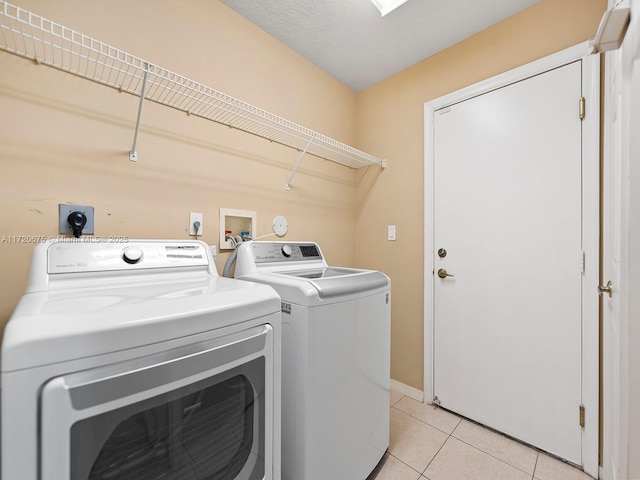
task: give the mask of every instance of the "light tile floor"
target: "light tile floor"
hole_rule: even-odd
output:
[[[592,480],[592,478],[576,468],[545,454],[441,409],[421,403],[392,389],[390,401],[390,449],[380,464],[367,480]]]

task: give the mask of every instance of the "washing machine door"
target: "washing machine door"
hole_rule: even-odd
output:
[[[255,480],[271,479],[270,447],[266,439],[271,438],[272,422],[272,384],[273,332],[270,326],[265,325],[203,343],[144,358],[94,370],[57,377],[46,384],[41,395],[42,480],[128,480],[206,480],[220,479]]]

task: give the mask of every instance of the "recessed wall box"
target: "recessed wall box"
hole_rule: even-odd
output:
[[[254,211],[220,208],[220,250],[227,249],[235,249],[235,244],[233,240],[228,240],[229,236],[233,237],[240,236],[246,240],[254,237],[257,227],[257,213]]]

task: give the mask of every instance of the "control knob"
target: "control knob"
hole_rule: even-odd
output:
[[[143,253],[141,249],[137,247],[129,246],[124,249],[122,255],[124,261],[129,264],[136,264],[142,259]]]
[[[284,257],[289,258],[292,254],[292,250],[291,246],[287,245],[284,245],[281,250],[282,253]]]

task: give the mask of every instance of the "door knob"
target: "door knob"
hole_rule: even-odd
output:
[[[443,279],[447,277],[454,277],[454,275],[453,274],[449,274],[446,270],[441,268],[437,272],[438,277],[442,278]]]
[[[599,295],[604,295],[602,294],[607,293],[611,298],[612,294],[612,286],[611,281],[608,281],[607,285],[605,286],[599,285],[598,287],[598,291]]]

